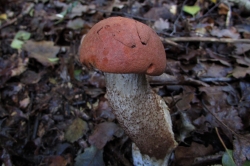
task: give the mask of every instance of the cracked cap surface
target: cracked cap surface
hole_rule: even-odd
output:
[[[88,33],[83,39],[80,48],[80,61],[84,64],[89,67],[94,67],[104,72],[111,73],[121,73],[125,74],[130,73],[136,73],[152,75],[159,75],[163,73],[165,69],[166,65],[166,56],[164,48],[162,43],[160,39],[156,33],[151,28],[144,24],[132,19],[120,17],[111,17],[101,21],[94,25]]]

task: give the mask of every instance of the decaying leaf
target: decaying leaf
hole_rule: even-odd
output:
[[[60,156],[48,156],[50,157],[46,157],[43,162],[43,163],[49,166],[65,166],[69,163],[68,162],[64,157]]]
[[[175,151],[175,156],[176,156],[175,160],[175,164],[178,165],[192,165],[192,163],[194,163],[196,157],[200,157],[208,155],[213,153],[213,147],[210,145],[206,147],[204,145],[193,142],[190,147],[178,146]]]
[[[39,82],[41,78],[41,74],[43,73],[35,73],[34,71],[28,70],[24,72],[21,79],[21,82],[27,84],[35,84]]]
[[[248,74],[250,74],[250,67],[246,67],[236,66],[232,71],[232,76],[236,78],[243,78]]]
[[[236,43],[235,45],[236,49],[235,47],[235,53],[238,54],[242,54],[250,50],[250,44],[242,43],[238,44],[240,43]]]
[[[233,142],[234,147],[234,151],[233,155],[236,163],[238,165],[242,165],[246,160],[250,160],[250,136],[248,133],[247,135],[239,136],[235,136],[235,140]]]
[[[144,17],[150,19],[159,20],[157,19],[162,18],[164,20],[168,19],[172,19],[174,17],[173,13],[171,13],[170,9],[165,6],[161,6],[163,7],[155,7],[151,8],[148,12],[144,14]]]
[[[217,7],[219,8],[218,13],[221,15],[227,15],[229,10],[229,7],[225,4],[223,3],[219,3],[221,4]]]
[[[71,20],[67,23],[67,27],[72,29],[75,30],[83,28],[84,24],[84,20],[80,18],[75,18],[77,19]]]
[[[118,137],[121,137],[119,136],[123,135],[123,130],[114,123],[112,122],[105,122],[97,125],[95,129],[93,134],[88,139],[91,144],[96,146],[98,149],[102,149],[106,144],[106,143],[112,139],[114,135]]]
[[[86,122],[79,118],[76,118],[72,123],[66,130],[65,135],[65,139],[68,140],[68,141],[74,143],[72,142],[76,141],[82,137],[88,130],[88,124]]]
[[[169,29],[169,25],[170,27],[168,20],[164,20],[161,18],[160,18],[156,21],[155,22],[153,26],[153,28],[157,30],[157,31],[161,31]]]
[[[112,111],[113,109],[110,107],[108,102],[106,98],[104,101],[100,101],[96,110],[96,116],[100,118],[104,118],[110,120],[110,121],[115,119],[115,116]]]
[[[238,39],[240,38],[240,35],[235,28],[225,29],[223,29],[221,30],[215,27],[210,31],[210,32],[212,36],[216,36],[220,38],[225,37],[227,38]]]
[[[60,49],[60,47],[56,46],[54,46],[54,43],[49,41],[45,41],[37,42],[29,40],[24,44],[24,48],[28,53],[29,57],[36,59],[39,62],[45,66],[51,66],[57,63],[58,62],[50,61],[50,58],[56,58],[56,56],[58,53]]]
[[[103,160],[103,150],[99,150],[99,149],[93,146],[90,147],[85,149],[84,152],[85,153],[80,154],[75,158],[75,162],[74,166],[105,166],[105,164]]]

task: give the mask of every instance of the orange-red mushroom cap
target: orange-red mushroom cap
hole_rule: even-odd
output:
[[[120,17],[111,17],[101,21],[94,25],[88,33],[83,39],[80,48],[80,61],[87,66],[90,67],[92,66],[104,72],[111,73],[120,73],[124,74],[131,73],[136,73],[152,75],[159,75],[163,73],[165,69],[166,63],[166,56],[164,48],[162,43],[160,39],[156,33],[151,28],[144,24],[132,19]]]

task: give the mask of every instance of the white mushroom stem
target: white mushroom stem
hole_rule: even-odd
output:
[[[169,112],[169,108],[161,98],[161,97],[154,93],[149,84],[144,74],[117,74],[105,73],[105,77],[107,90],[107,97],[111,106],[115,110],[114,113],[119,123],[124,130],[127,134],[140,150],[141,155],[148,155],[150,159],[161,161],[159,162],[164,162],[163,160],[168,157],[176,146],[172,129],[172,124]],[[135,160],[134,155],[133,157],[135,162],[137,162],[140,160]],[[136,165],[141,165],[138,163],[133,163]]]

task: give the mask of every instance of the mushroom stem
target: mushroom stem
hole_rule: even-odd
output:
[[[107,90],[107,97],[112,108],[115,110],[114,113],[119,123],[126,133],[136,145],[140,150],[141,153],[147,155],[151,158],[154,158],[158,160],[162,160],[168,156],[176,146],[172,129],[172,124],[169,112],[169,108],[161,98],[161,97],[154,93],[149,84],[144,74],[117,74],[105,73],[106,86]]]

